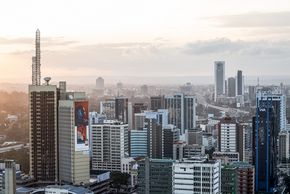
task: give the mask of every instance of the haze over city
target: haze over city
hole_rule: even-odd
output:
[[[135,83],[137,77],[148,83],[155,79],[156,83],[160,82],[167,83],[173,80],[177,83],[189,81],[203,84],[204,77],[200,82],[197,76],[212,76],[213,72],[212,65],[214,60],[225,60],[227,65],[226,75],[234,74],[236,69],[242,69],[252,82],[259,76],[285,76],[276,82],[285,80],[290,71],[290,60],[289,56],[290,48],[290,6],[287,0],[273,1],[269,0],[241,1],[224,0],[220,1],[208,0],[188,1],[184,0],[168,1],[134,1],[130,0],[114,1],[65,1],[17,1],[13,0],[0,2],[0,20],[1,24],[0,39],[0,82],[25,83],[30,83],[30,69],[34,40],[32,35],[37,27],[42,31],[42,74],[54,77],[54,81],[65,79],[73,83],[81,82],[90,83],[95,76],[103,76],[110,82],[114,83],[123,79],[130,83]],[[212,84],[214,79],[210,79]]]
[[[0,194],[194,194],[290,194],[290,2],[285,0],[106,0],[28,0],[24,1],[2,0],[0,7]]]

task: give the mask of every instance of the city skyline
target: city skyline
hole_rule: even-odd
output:
[[[289,75],[287,65],[290,61],[287,53],[290,49],[289,38],[289,27],[290,7],[287,1],[263,1],[263,9],[260,6],[262,1],[244,1],[232,2],[227,0],[216,2],[212,0],[202,1],[157,1],[132,1],[126,0],[121,2],[105,1],[90,1],[84,4],[80,1],[70,2],[66,1],[56,4],[56,2],[16,1],[2,2],[0,18],[3,27],[0,33],[0,65],[2,70],[0,82],[29,83],[30,79],[31,56],[34,51],[34,32],[38,27],[42,33],[42,68],[43,76],[63,77],[72,76],[80,81],[79,77],[94,76],[110,77],[114,76],[145,77],[149,75],[154,77],[179,76],[209,76],[213,75],[212,63],[217,60],[226,60],[226,76],[235,76],[237,68],[243,70],[245,75],[258,76],[256,72],[266,75]],[[8,9],[12,7],[16,9],[12,16]],[[33,3],[35,10],[31,12],[27,11]],[[14,7],[16,2],[19,6]],[[16,23],[20,25],[11,25]]]

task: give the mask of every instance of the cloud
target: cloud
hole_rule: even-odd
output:
[[[264,27],[262,28],[271,27],[290,27],[290,11],[286,11],[284,12],[268,12],[264,13],[254,12],[242,14],[234,15],[226,15],[207,18],[208,19],[214,21],[217,25],[222,27],[239,28],[257,28]]]
[[[253,41],[245,41],[241,40],[233,41],[229,39],[225,38],[218,38],[220,39],[215,39],[204,41],[199,41],[188,43],[184,46],[184,53],[192,55],[211,55],[215,54],[230,55],[243,55],[253,57],[267,57],[265,58],[274,57],[278,57],[282,56],[287,57],[290,50],[290,41],[271,41],[267,40]]]
[[[0,46],[11,45],[26,45],[30,46],[34,44],[35,39],[31,38],[22,37],[14,38],[0,37]],[[41,37],[41,42],[42,46],[46,47],[53,46],[64,46],[74,44],[79,42],[75,41],[72,41],[64,40],[64,38],[60,37],[43,37],[42,39]]]

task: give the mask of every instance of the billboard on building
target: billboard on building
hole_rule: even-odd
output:
[[[75,102],[75,150],[78,151],[85,151],[89,150],[89,136],[88,117],[88,101],[78,101],[80,102]]]

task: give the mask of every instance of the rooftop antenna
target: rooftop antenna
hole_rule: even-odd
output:
[[[49,83],[51,79],[51,77],[46,77],[44,78],[45,84],[45,85],[49,85]]]

